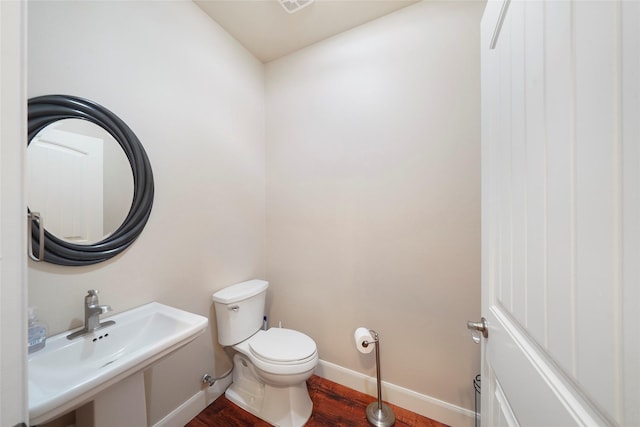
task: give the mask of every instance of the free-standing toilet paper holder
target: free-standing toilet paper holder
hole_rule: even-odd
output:
[[[362,346],[366,348],[370,345],[376,345],[375,351],[376,357],[377,390],[377,402],[373,402],[366,407],[366,417],[370,424],[377,427],[391,427],[395,422],[395,416],[392,410],[389,406],[382,402],[381,391],[380,357],[380,342],[378,333],[375,330],[369,329],[370,334],[373,338],[373,341],[363,341]]]

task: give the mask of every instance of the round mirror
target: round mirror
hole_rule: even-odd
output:
[[[29,113],[27,162],[27,200],[30,211],[40,213],[44,226],[44,260],[56,264],[74,266],[88,265],[107,260],[126,249],[140,234],[151,212],[154,190],[152,171],[146,154],[137,137],[125,123],[109,110],[91,101],[73,96],[51,95],[29,99]],[[33,220],[32,225],[32,255],[40,250],[40,222]]]

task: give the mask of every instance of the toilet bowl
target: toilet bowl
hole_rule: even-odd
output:
[[[261,329],[266,291],[269,283],[259,279],[233,285],[216,292],[213,296],[218,324],[218,340],[222,346],[231,346],[235,352],[233,359],[233,382],[225,393],[226,397],[235,404],[262,419],[276,426],[289,427],[303,426],[311,415],[313,406],[307,390],[306,381],[312,374],[318,363],[317,347],[313,339],[298,331],[282,328]]]

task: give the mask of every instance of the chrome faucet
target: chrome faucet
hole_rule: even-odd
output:
[[[89,333],[107,326],[115,324],[115,321],[110,321],[100,322],[100,315],[111,311],[111,307],[108,305],[99,305],[98,294],[98,290],[93,289],[88,291],[88,293],[85,297],[85,302],[84,306],[85,310],[84,328],[67,336],[70,340]]]

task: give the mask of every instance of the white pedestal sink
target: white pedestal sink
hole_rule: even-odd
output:
[[[142,371],[158,360],[188,343],[204,332],[208,322],[208,318],[158,303],[154,302],[109,317],[117,323],[81,337],[68,341],[69,331],[49,338],[44,349],[29,356],[28,366],[29,420],[31,425],[44,423],[92,401],[92,406],[84,408],[78,413],[82,423],[90,424],[86,419],[93,416],[93,425],[113,425],[111,420],[106,419],[113,407],[122,411],[124,406],[134,411],[130,416],[141,421],[143,416],[146,424],[146,409],[144,403],[144,387]]]

